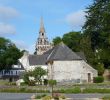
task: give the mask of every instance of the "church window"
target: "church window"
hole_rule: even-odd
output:
[[[42,36],[44,36],[44,33],[42,33]]]

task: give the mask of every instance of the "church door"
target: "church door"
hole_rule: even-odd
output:
[[[91,82],[91,73],[88,73],[88,82]]]

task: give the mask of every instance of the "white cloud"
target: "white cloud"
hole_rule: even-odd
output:
[[[66,16],[66,22],[69,24],[73,27],[79,27],[80,28],[84,23],[86,19],[85,18],[86,13],[82,10],[79,10],[79,11],[71,13]]]
[[[27,44],[25,44],[25,42],[21,40],[13,40],[13,41],[17,47],[21,50],[27,50],[29,48]]]
[[[19,16],[19,14],[17,10],[11,7],[4,6],[0,6],[0,18],[3,19],[7,19],[5,20],[9,19],[14,18],[18,16]]]
[[[9,24],[4,23],[0,23],[0,35],[8,34],[12,34],[16,33],[16,31],[15,27]]]
[[[25,41],[19,40],[13,40],[13,44],[14,42],[16,46],[21,50],[25,50],[29,51],[30,54],[33,54],[35,50],[35,45],[29,45],[24,42]]]
[[[17,10],[11,7],[4,6],[0,6],[0,35],[12,34],[16,33],[16,30],[14,26],[9,23],[7,23],[7,19],[8,20],[10,21],[12,18],[12,20],[17,17],[19,16],[19,14]]]

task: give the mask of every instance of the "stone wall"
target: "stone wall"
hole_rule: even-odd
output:
[[[97,71],[95,70],[85,62],[82,60],[77,60],[72,61],[54,61],[52,67],[52,69],[50,63],[48,67],[49,73],[49,78],[52,78],[58,81],[59,82],[65,81],[65,82],[67,81],[74,82],[78,83],[77,82],[81,83],[82,82],[88,82],[88,73],[90,73],[91,81],[92,82],[94,76],[97,76]]]

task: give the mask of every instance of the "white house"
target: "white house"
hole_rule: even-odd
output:
[[[0,73],[0,79],[9,79],[10,82],[15,80],[15,81],[19,79],[20,76],[25,70],[21,63],[20,64],[20,61],[18,65],[13,65],[11,69],[9,70],[1,70]]]

